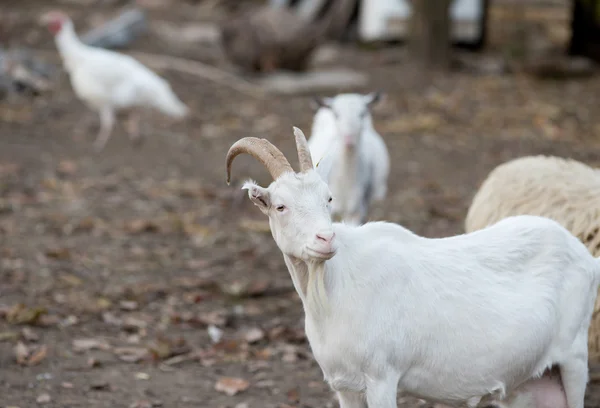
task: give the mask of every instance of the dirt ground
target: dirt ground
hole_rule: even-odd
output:
[[[275,97],[264,102],[202,78],[163,69],[163,74],[194,113],[185,123],[171,123],[151,114],[142,145],[135,145],[127,138],[121,121],[103,153],[93,153],[92,146],[99,118],[76,99],[64,73],[52,91],[35,98],[23,97],[0,103],[0,405],[4,407],[308,407],[337,406],[310,352],[303,332],[302,309],[280,254],[260,215],[240,189],[240,182],[249,177],[268,185],[268,173],[250,157],[240,157],[234,164],[232,186],[225,185],[224,157],[230,145],[243,136],[266,136],[295,161],[291,127],[295,124],[309,133],[313,113],[307,96]],[[527,154],[557,154],[600,166],[600,77],[548,82],[520,74],[479,75],[461,71],[435,76],[428,82],[418,80],[409,61],[400,57],[400,48],[368,50],[342,46],[338,63],[370,73],[370,89],[384,89],[388,98],[374,111],[374,121],[391,151],[392,169],[387,200],[371,210],[371,219],[389,219],[430,238],[461,233],[468,205],[480,182],[496,164]],[[34,21],[40,12],[56,6],[71,11],[79,31],[116,12],[117,5],[88,7],[76,2],[26,1],[0,4],[0,14],[17,16],[10,39],[11,43],[54,52],[53,42]],[[137,50],[183,56],[225,66],[216,53],[197,45],[167,46],[151,33],[131,46]],[[205,16],[200,6],[184,2],[178,7],[161,7],[156,1],[150,18],[173,23],[191,23]],[[600,385],[590,382],[586,406],[600,406]],[[426,403],[400,397],[401,407],[412,407]]]

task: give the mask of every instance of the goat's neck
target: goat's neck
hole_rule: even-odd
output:
[[[359,147],[358,145],[353,148],[349,148],[345,146],[341,146],[339,150],[337,164],[332,170],[331,175],[332,179],[339,179],[338,183],[331,183],[337,185],[341,180],[352,179],[358,170],[359,166]]]
[[[340,151],[340,156],[339,161],[340,167],[346,170],[351,170],[356,169],[359,158],[358,152],[360,147],[359,142],[356,146],[352,148],[348,148],[347,146],[343,146]]]

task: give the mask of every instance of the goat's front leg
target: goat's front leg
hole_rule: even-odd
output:
[[[356,392],[348,391],[343,392],[339,391],[337,393],[339,401],[340,408],[367,408],[365,396],[360,393]]]
[[[584,400],[588,377],[587,352],[585,358],[581,358],[569,361],[563,364],[560,364],[560,372],[563,385],[567,400],[568,408],[584,408]]]
[[[394,376],[383,379],[372,380],[367,385],[366,397],[368,408],[397,408],[397,403],[396,401],[399,377]]]

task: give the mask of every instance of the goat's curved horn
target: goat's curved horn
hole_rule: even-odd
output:
[[[296,147],[300,164],[300,172],[306,172],[314,168],[308,143],[304,134],[300,128],[293,127],[296,143]]]
[[[240,154],[245,153],[251,155],[265,166],[275,181],[283,172],[292,172],[294,171],[289,162],[280,150],[267,140],[254,137],[246,137],[239,140],[230,147],[226,157],[227,179],[227,184],[230,184],[231,170],[231,166],[234,158]]]

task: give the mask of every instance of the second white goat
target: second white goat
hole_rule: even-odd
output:
[[[305,310],[305,330],[313,353],[328,383],[337,393],[342,408],[396,408],[397,389],[433,402],[454,406],[482,407],[511,395],[513,391],[552,368],[559,368],[568,408],[583,408],[588,375],[587,360],[587,333],[600,279],[600,261],[592,256],[581,242],[555,221],[537,216],[509,217],[487,228],[467,234],[439,239],[421,237],[396,224],[376,221],[357,226],[331,222],[332,191],[315,171],[304,133],[294,128],[301,171],[296,174],[280,150],[264,139],[245,137],[231,146],[226,157],[227,179],[229,183],[233,159],[244,152],[264,164],[274,180],[266,189],[249,180],[245,185],[250,199],[268,218],[273,237],[282,254]]]
[[[314,102],[318,107],[313,121],[312,132],[309,143],[313,162],[320,167],[319,172],[328,184],[336,200],[332,205],[332,213],[334,217],[339,216],[345,221],[356,223],[364,222],[371,203],[385,198],[390,164],[389,154],[384,141],[374,128],[370,110],[382,97],[378,91],[366,95],[358,94],[340,94],[333,98],[315,98]]]

